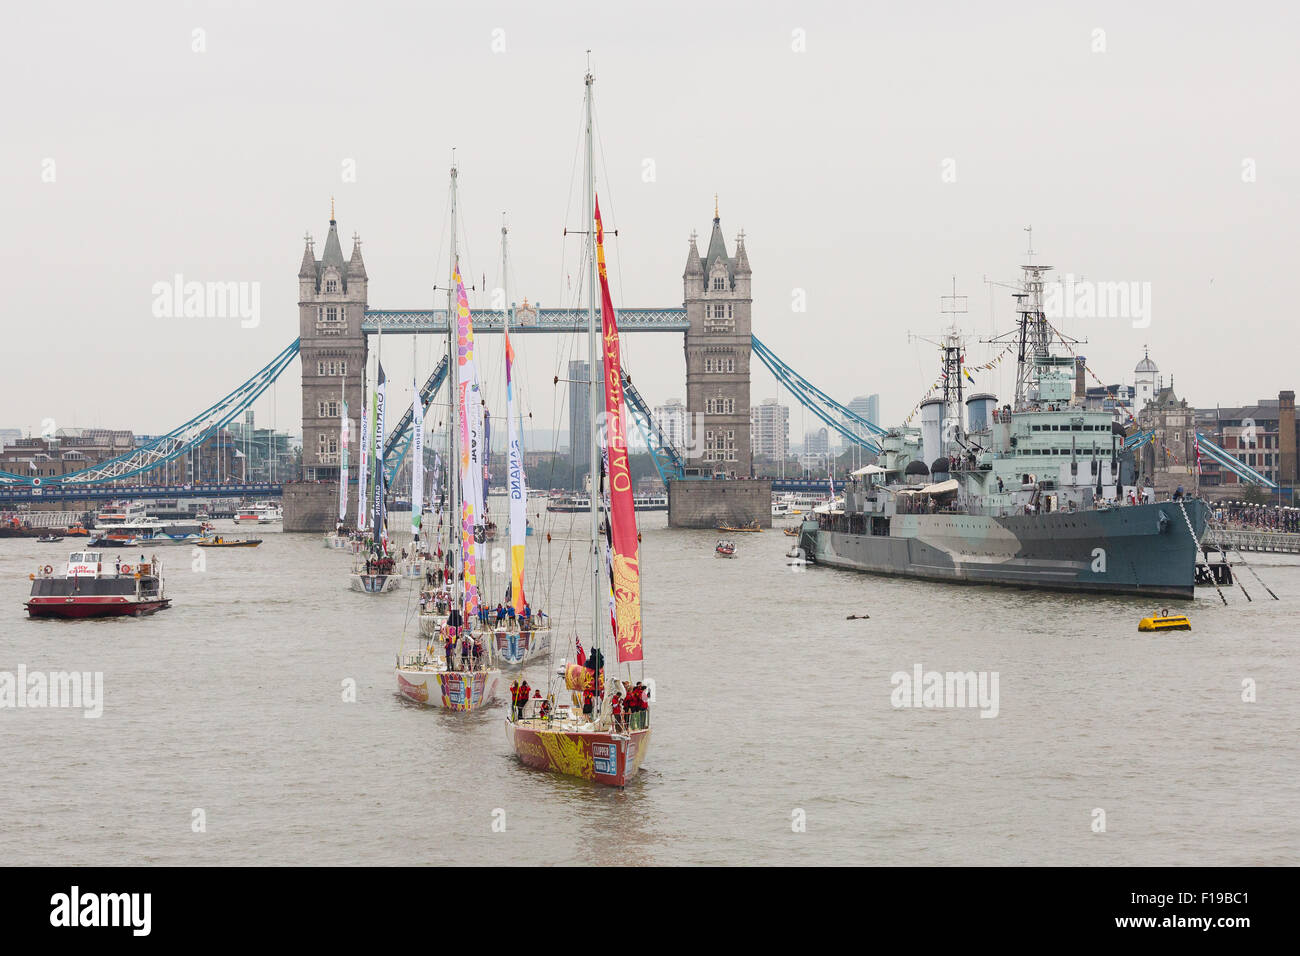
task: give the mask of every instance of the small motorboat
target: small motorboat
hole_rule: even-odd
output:
[[[789,527],[783,529],[783,535],[790,537],[797,537],[800,529]]]
[[[1140,620],[1138,630],[1144,632],[1179,630],[1191,630],[1190,620],[1184,615],[1170,615],[1167,609],[1162,609],[1160,612]]]
[[[42,535],[36,539],[38,543],[56,543],[64,540],[64,535],[59,535],[50,534],[46,535]]]
[[[237,539],[229,540],[219,535],[214,537],[201,539],[195,542],[196,546],[206,548],[248,548],[257,547],[262,543],[262,539]]]
[[[715,547],[715,553],[717,557],[731,558],[735,556],[736,550],[735,543],[728,541],[719,541]]]
[[[757,533],[761,533],[763,529],[759,525],[756,520],[742,526],[734,526],[730,524],[719,524],[715,530],[731,533],[742,532]]]

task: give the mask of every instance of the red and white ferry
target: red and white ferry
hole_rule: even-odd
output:
[[[106,562],[102,551],[71,552],[64,572],[57,575],[52,565],[44,565],[31,575],[32,587],[26,609],[31,617],[82,618],[112,616],[143,616],[171,606],[164,593],[162,567],[156,557],[136,562],[117,555]]]

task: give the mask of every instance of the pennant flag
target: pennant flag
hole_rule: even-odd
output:
[[[414,388],[413,399],[413,427],[411,482],[411,523],[413,538],[418,542],[420,534],[422,521],[424,481],[423,468],[424,460],[423,437],[424,428],[422,403],[418,383],[413,379]]]
[[[616,638],[618,663],[643,660],[641,624],[641,595],[639,569],[639,545],[628,453],[623,389],[621,379],[621,353],[619,335],[608,279],[603,244],[603,226],[597,199],[595,206],[597,261],[602,297],[601,322],[604,354],[603,369],[606,403],[606,445],[609,459],[610,511],[610,527],[613,553],[612,558],[617,630]]]
[[[361,419],[360,456],[358,484],[357,530],[364,533],[367,528],[368,503],[367,488],[368,470],[370,466],[370,446],[373,440],[370,433],[369,414],[363,399],[363,405]]]
[[[475,361],[473,325],[465,287],[457,263],[453,275],[457,291],[457,361],[459,369],[458,423],[461,441],[459,471],[463,497],[461,509],[461,532],[465,613],[471,617],[479,608],[478,574],[478,537],[482,520],[479,510],[483,501],[483,476],[482,405]]]
[[[513,386],[513,372],[514,354],[507,327],[504,331],[505,340],[508,462],[507,467],[510,508],[509,518],[511,549],[511,595],[513,606],[517,614],[522,615],[526,603],[523,583],[527,526],[526,504],[527,495],[521,445],[515,407],[515,392]]]
[[[372,540],[382,545],[382,551],[387,553],[387,538],[384,518],[385,498],[385,476],[383,468],[382,453],[385,441],[386,379],[382,364],[378,365],[378,381],[373,397],[375,436],[372,458],[374,463],[373,516]]]

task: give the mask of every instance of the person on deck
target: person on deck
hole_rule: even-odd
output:
[[[472,652],[470,635],[467,631],[462,638],[460,651],[461,655],[461,670],[467,671],[471,669]]]
[[[531,689],[525,677],[520,686],[519,691],[520,695],[519,704],[519,714],[522,719],[524,712],[525,705],[529,698]]]
[[[586,687],[583,692],[583,698],[582,709],[584,716],[590,717],[593,714],[595,694],[591,687]]]
[[[517,720],[519,715],[519,686],[518,681],[513,681],[510,686],[511,704],[511,720]]]
[[[496,610],[496,620],[495,622],[498,627],[501,626],[505,619],[506,615],[505,609],[501,603],[498,603]]]
[[[475,639],[473,646],[473,661],[474,669],[477,671],[482,669],[482,665],[483,645],[481,640]]]
[[[623,708],[622,695],[616,691],[612,698],[612,702],[611,709],[615,732],[623,732],[625,729],[623,725]]]
[[[509,628],[513,629],[516,623],[516,612],[513,604],[511,604],[506,606],[505,614],[506,613]]]
[[[444,649],[446,669],[450,671],[454,670],[454,655],[455,645],[454,630],[448,627],[447,635],[444,642]]]

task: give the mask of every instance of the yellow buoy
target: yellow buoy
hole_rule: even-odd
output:
[[[1190,620],[1184,615],[1169,615],[1166,611],[1160,614],[1149,616],[1140,620],[1138,627],[1139,631],[1147,632],[1173,630],[1191,630]]]

